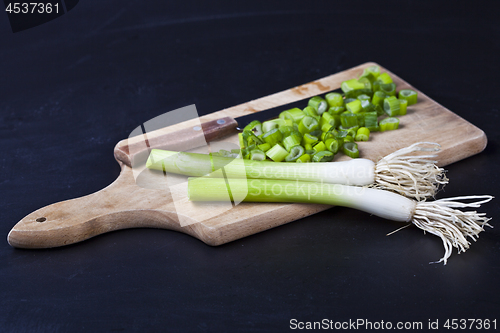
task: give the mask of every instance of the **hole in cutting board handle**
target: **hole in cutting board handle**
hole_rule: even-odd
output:
[[[45,217],[44,217],[40,217],[42,218],[38,218],[37,217],[36,222],[41,222],[39,223],[44,222],[47,220]]]

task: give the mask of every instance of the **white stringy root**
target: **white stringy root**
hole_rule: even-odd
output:
[[[444,169],[437,166],[435,160],[430,160],[438,156],[436,155],[420,155],[412,156],[406,155],[414,152],[431,151],[435,152],[439,151],[440,145],[436,143],[424,142],[419,142],[407,147],[399,150],[381,159],[375,166],[375,182],[374,187],[393,191],[408,197],[414,198],[419,201],[430,197],[434,197],[438,190],[448,182]],[[434,147],[427,147],[430,145]]]
[[[480,207],[481,204],[488,202],[494,198],[488,195],[483,196],[466,196],[442,199],[429,202],[422,201],[417,203],[412,221],[418,228],[435,235],[441,238],[445,249],[445,256],[435,263],[443,262],[446,266],[447,260],[451,255],[453,247],[458,248],[458,253],[464,252],[469,248],[470,242],[466,239],[468,237],[475,241],[478,237],[479,233],[484,230],[484,226],[493,227],[487,223],[491,219],[486,217],[484,213],[478,213],[474,211],[463,212],[454,208]],[[457,200],[471,200],[480,200],[469,203],[464,203]]]

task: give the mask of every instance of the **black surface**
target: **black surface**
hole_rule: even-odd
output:
[[[299,85],[369,61],[379,62],[435,100],[485,131],[490,142],[483,153],[448,166],[450,183],[439,197],[478,194],[498,195],[499,139],[499,72],[500,30],[497,1],[472,2],[426,2],[408,1],[358,2],[254,1],[248,4],[234,1],[81,1],[72,11],[51,22],[14,34],[5,15],[0,15],[0,172],[0,234],[4,240],[16,222],[41,206],[95,192],[111,183],[120,173],[112,154],[114,145],[142,123],[166,111],[195,103],[202,115]],[[72,246],[46,250],[18,250],[0,242],[0,332],[113,332],[117,331],[178,332],[277,332],[290,330],[290,320],[309,321],[328,319],[336,322],[363,319],[375,322],[421,321],[426,328],[430,319],[442,325],[447,318],[499,319],[500,235],[498,224],[498,198],[480,209],[493,218],[494,229],[487,229],[465,254],[453,254],[447,266],[429,263],[444,254],[440,239],[409,227],[389,237],[384,235],[400,225],[348,209],[337,208],[219,247],[211,247],[185,234],[165,230],[139,229],[112,232]]]

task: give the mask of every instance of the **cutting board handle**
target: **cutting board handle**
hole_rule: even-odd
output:
[[[143,191],[155,191],[136,187],[131,169],[122,165],[122,171],[117,179],[109,186],[95,193],[82,197],[56,203],[42,208],[26,216],[13,227],[8,236],[8,241],[11,246],[21,248],[51,248],[79,242],[100,234],[119,229],[142,227],[150,227],[176,230],[190,233],[190,230],[181,230],[174,207],[170,207],[168,195],[165,190],[161,192],[162,196],[153,194],[155,201],[148,200],[148,195]],[[164,197],[164,201],[157,199]]]
[[[115,158],[119,161],[130,167],[134,165],[142,164],[147,158],[151,149],[163,149],[177,151],[183,151],[199,147],[204,145],[208,142],[223,138],[234,132],[238,124],[232,117],[223,117],[218,119],[202,123],[201,126],[192,126],[171,132],[163,133],[166,129],[162,129],[131,138],[120,141],[115,147],[114,152]]]

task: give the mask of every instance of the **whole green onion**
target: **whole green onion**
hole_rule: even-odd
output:
[[[314,166],[296,166],[296,163],[277,163],[269,161],[256,161],[219,157],[214,154],[210,155],[182,152],[176,152],[154,149],[151,152],[146,164],[147,168],[161,171],[189,176],[203,176],[222,177],[221,173],[216,171],[223,167],[228,178],[259,178],[313,181],[320,181],[332,183],[359,185],[363,186],[373,184],[379,187],[393,190],[418,199],[434,196],[439,186],[446,184],[447,180],[443,169],[436,166],[431,159],[437,157],[433,155],[421,155],[419,159],[414,159],[414,152],[423,151],[437,151],[438,149],[434,147],[429,148],[430,143],[418,143],[409,147],[401,149],[385,157],[376,163],[363,158],[340,162],[326,163],[319,163]],[[270,155],[277,160],[284,159],[289,153],[278,144],[266,152],[266,156]],[[345,148],[347,135],[339,131],[337,141],[340,147]],[[304,152],[312,156],[318,152],[310,147],[311,152]],[[353,151],[357,144],[353,143],[346,147]]]
[[[488,224],[489,219],[482,214],[474,211],[464,212],[454,208],[477,207],[492,200],[493,196],[469,196],[443,199],[432,201],[416,201],[392,192],[373,188],[299,181],[259,179],[232,179],[228,184],[224,178],[188,178],[187,190],[189,201],[228,201],[228,197],[235,198],[239,201],[252,202],[293,202],[341,206],[360,210],[390,220],[406,223],[410,222],[427,233],[433,234],[441,238],[445,249],[445,254],[438,262],[447,263],[447,259],[451,256],[453,247],[457,248],[459,253],[468,250],[470,243],[468,237],[475,240]],[[476,202],[461,202],[476,198]]]

